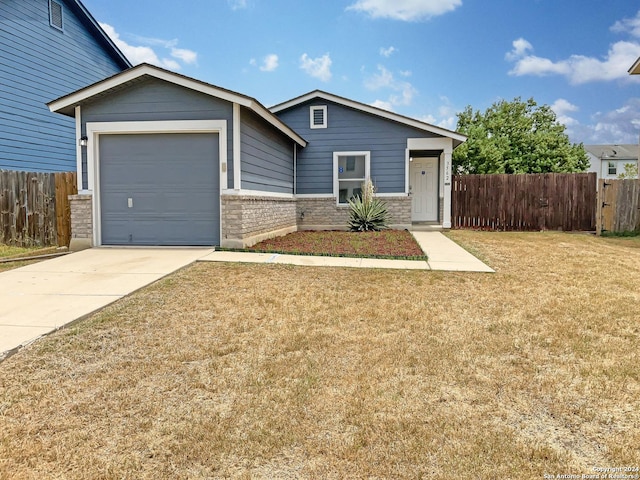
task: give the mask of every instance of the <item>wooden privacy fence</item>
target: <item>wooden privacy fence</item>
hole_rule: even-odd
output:
[[[563,173],[540,174],[457,175],[453,177],[452,188],[452,228],[471,228],[491,230],[559,230],[572,231],[577,230],[590,231],[595,230],[596,202],[596,173],[567,174]]]
[[[0,171],[0,243],[19,246],[68,246],[71,236],[70,211],[68,196],[77,193],[76,172],[44,173],[9,171]]]
[[[640,179],[600,179],[598,186],[598,196],[597,233],[608,232],[615,232],[619,233],[636,231],[640,231]]]

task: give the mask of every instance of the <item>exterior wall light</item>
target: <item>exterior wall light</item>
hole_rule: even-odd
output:
[[[87,147],[88,143],[88,137],[85,135],[83,135],[79,140],[79,146],[83,147]]]

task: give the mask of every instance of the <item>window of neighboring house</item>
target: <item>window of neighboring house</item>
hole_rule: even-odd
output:
[[[310,128],[313,129],[323,128],[327,128],[327,106],[310,106]]]
[[[347,205],[349,200],[362,194],[362,183],[369,178],[370,164],[370,152],[366,152],[334,152],[334,194],[337,198],[337,205]]]
[[[617,163],[609,161],[611,162],[608,162],[608,174],[611,175],[616,175],[617,173],[617,169],[616,164]]]
[[[49,0],[49,18],[51,26],[60,30],[63,30],[63,13],[62,4],[54,0]]]

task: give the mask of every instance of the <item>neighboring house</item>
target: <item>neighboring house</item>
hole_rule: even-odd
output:
[[[76,138],[87,146],[78,151],[79,195],[72,197],[72,248],[94,245],[218,245],[242,248],[269,237],[304,229],[346,228],[348,213],[347,199],[358,193],[363,180],[370,178],[389,207],[393,227],[409,228],[413,222],[428,222],[450,228],[451,157],[453,149],[467,139],[463,135],[318,90],[268,109],[253,98],[153,66],[142,64],[48,103],[50,110],[76,119]]]
[[[117,48],[79,0],[13,0],[0,2],[0,169],[32,171],[76,171],[76,148],[75,123],[72,119],[51,113],[46,106],[47,101],[130,67],[130,63]]]
[[[640,74],[640,56],[636,61],[631,67],[628,71],[630,75],[636,75]]]
[[[625,173],[625,164],[638,165],[638,158],[639,146],[632,144],[626,144],[624,145],[583,145],[586,151],[590,161],[589,172],[596,172],[597,178],[614,179]]]

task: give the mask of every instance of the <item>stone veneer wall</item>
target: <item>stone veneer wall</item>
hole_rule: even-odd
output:
[[[88,194],[78,194],[76,195],[69,195],[71,218],[71,231],[70,250],[80,250],[85,248],[89,248],[93,246],[93,230],[92,207],[92,195]]]
[[[237,195],[221,195],[221,213],[222,231],[221,246],[231,248],[242,248],[253,245],[265,239],[297,231],[296,222],[296,200],[292,198],[285,198]]]
[[[297,219],[298,230],[325,230],[330,229],[335,230],[342,229],[346,231],[349,214],[349,210],[348,206],[337,206],[335,197],[315,198],[307,198],[302,197],[296,199]],[[393,228],[402,229],[409,229],[411,225],[411,198],[405,195],[397,197],[380,197],[387,205],[390,218],[389,226]]]
[[[444,197],[439,197],[439,212],[438,223],[442,224],[443,223],[444,213]]]

